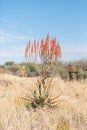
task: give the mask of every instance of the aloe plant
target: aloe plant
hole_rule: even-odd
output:
[[[41,78],[37,79],[37,92],[35,89],[32,93],[32,97],[25,98],[21,98],[27,101],[29,105],[27,106],[31,106],[33,108],[43,107],[45,106],[54,107],[57,101],[55,100],[59,97],[52,98],[52,95],[50,95],[51,84],[52,82],[52,78],[49,78],[51,79],[47,81],[48,77],[50,76],[50,72],[54,67],[54,63],[56,63],[57,62],[60,57],[61,59],[61,48],[59,44],[56,40],[56,38],[54,38],[50,40],[49,33],[44,41],[44,39],[43,38],[39,44],[36,42],[36,38],[34,41],[33,45],[30,44],[30,40],[29,43],[27,43],[25,50],[25,56],[28,60],[31,59],[32,56],[34,60],[36,63],[36,56],[38,53],[41,63],[42,63],[42,67],[41,72],[39,72],[40,77]]]

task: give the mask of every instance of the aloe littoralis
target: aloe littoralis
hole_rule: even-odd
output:
[[[45,40],[43,38],[40,43],[36,42],[36,39],[35,39],[33,44],[30,43],[30,40],[27,44],[25,50],[25,56],[28,60],[29,62],[33,61],[35,61],[33,62],[37,64],[37,59],[39,58],[42,68],[40,73],[39,71],[39,79],[37,79],[37,90],[34,90],[32,94],[32,97],[27,96],[29,97],[27,98],[21,98],[29,102],[33,108],[42,107],[46,106],[46,105],[51,107],[55,106],[56,101],[54,101],[58,98],[59,94],[57,97],[53,98],[51,97],[50,92],[50,87],[52,82],[52,78],[49,78],[51,69],[52,69],[54,63],[58,62],[59,58],[61,58],[61,48],[59,44],[59,42],[58,44],[56,38],[50,39],[49,34],[47,34],[47,36]],[[48,84],[50,85],[47,85]]]

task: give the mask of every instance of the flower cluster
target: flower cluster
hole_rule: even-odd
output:
[[[26,45],[25,52],[25,56],[28,60],[31,56],[33,61],[34,59],[36,62],[36,58],[39,56],[41,60],[41,61],[45,62],[49,62],[50,63],[54,61],[59,59],[60,57],[61,59],[61,48],[59,44],[56,39],[57,38],[50,39],[50,37],[48,33],[45,40],[43,39],[39,42],[36,41],[36,39],[34,39],[34,43],[32,44],[31,45],[30,40]]]

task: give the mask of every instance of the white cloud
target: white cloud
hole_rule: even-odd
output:
[[[9,23],[11,22],[11,19],[7,18],[0,18],[1,23],[2,22]]]
[[[8,61],[21,62],[25,61],[24,50],[26,48],[22,45],[23,46],[13,46],[15,45],[11,46],[8,46],[8,43],[6,48],[5,46],[2,50],[0,47],[0,64],[3,64]]]
[[[19,53],[6,52],[0,52],[0,57],[3,58],[11,58],[14,57],[12,58],[16,57],[15,58],[19,57],[23,57],[23,54]]]
[[[23,46],[21,47],[17,47],[11,46],[13,47],[8,47],[7,49],[5,48],[1,50],[0,48],[0,57],[4,58],[8,57],[6,58],[10,57],[9,58],[13,57],[17,58],[15,57],[23,57],[24,55],[24,47]]]
[[[87,58],[87,44],[83,43],[78,43],[80,44],[70,44],[66,45],[68,44],[64,45],[66,44],[62,45],[62,59],[65,60],[69,61],[70,60],[78,60],[83,58]]]
[[[11,43],[12,42],[18,42],[24,40],[28,39],[27,38],[27,36],[25,37],[22,35],[17,33],[13,33],[9,32],[4,29],[0,29],[0,40],[1,44],[3,42]]]
[[[1,20],[5,22],[10,22],[12,21],[8,18],[2,18]]]
[[[81,44],[74,44],[76,45],[71,44],[67,46],[67,45],[62,46],[63,52],[66,53],[87,53],[87,44],[81,43],[83,44],[79,43]]]

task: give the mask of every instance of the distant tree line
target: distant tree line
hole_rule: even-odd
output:
[[[49,72],[51,76],[56,76],[60,75],[62,79],[68,80],[69,78],[69,65],[72,65],[73,67],[73,72],[79,73],[78,74],[78,79],[83,79],[87,78],[87,60],[78,60],[80,61],[69,62],[65,62],[59,61],[58,63],[54,64],[53,69]],[[3,64],[5,65],[1,65],[0,68],[6,69],[5,70],[5,72],[11,72],[11,73],[16,75],[17,74],[18,76],[19,73],[19,76],[21,75],[22,77],[21,73],[22,73],[26,76],[29,77],[34,76],[38,76],[41,68],[41,64],[29,63],[24,62],[19,64],[15,63],[12,61],[8,61]],[[18,73],[16,72],[20,72]]]

